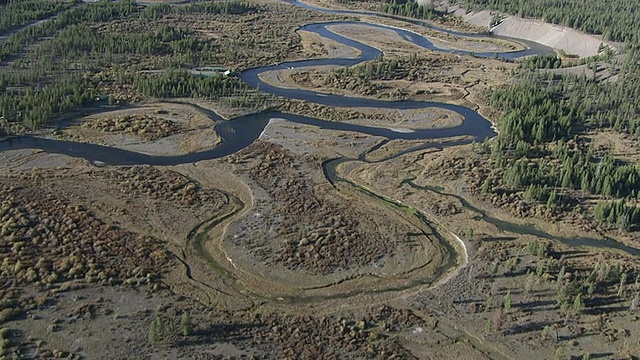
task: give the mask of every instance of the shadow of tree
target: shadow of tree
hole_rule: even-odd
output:
[[[474,299],[470,298],[472,299],[453,300],[453,304],[461,304],[478,303],[482,303],[487,300],[485,299]]]
[[[555,307],[556,301],[554,300],[536,299],[531,301],[516,303],[515,302],[512,306],[515,308],[520,308],[528,310],[535,310],[540,307],[554,305]]]
[[[246,324],[217,324],[203,329],[199,329],[195,331],[189,336],[181,339],[177,341],[176,346],[190,346],[211,344],[212,342],[239,341],[247,340],[251,338],[251,332],[265,326],[264,324],[258,324],[248,323]]]
[[[605,358],[609,358],[615,355],[613,354],[615,353],[607,352],[604,352],[600,353],[590,354],[590,358],[592,359]],[[581,356],[580,359],[582,358]]]
[[[583,250],[569,250],[565,251],[553,251],[550,255],[557,260],[558,260],[564,256],[565,259],[574,258],[578,258],[586,256],[590,252]]]
[[[569,335],[563,335],[558,338],[563,341],[568,341],[573,340],[584,337],[597,335],[597,333],[595,332],[585,332],[581,333],[573,333]]]
[[[519,325],[517,325],[505,330],[505,334],[512,335],[521,334],[530,332],[535,331],[540,331],[546,326],[548,326],[554,322],[548,320],[546,321],[535,321],[529,322]]]
[[[584,309],[583,312],[584,314],[591,315],[607,314],[612,313],[623,312],[628,310],[628,306],[613,306],[615,307],[598,308],[600,307],[589,309]]]
[[[484,242],[503,241],[510,241],[518,239],[516,238],[518,237],[508,236],[503,236],[499,237],[483,237],[482,240]]]
[[[604,306],[619,303],[623,301],[622,299],[615,295],[610,295],[606,296],[595,296],[586,300],[584,304],[591,306]]]

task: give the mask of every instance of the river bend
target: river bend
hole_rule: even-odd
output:
[[[343,24],[373,27],[394,31],[404,39],[417,45],[431,50],[461,54],[469,52],[438,48],[427,38],[407,30],[382,25],[359,22],[328,22],[306,25],[300,28],[360,50],[361,55],[356,58],[340,58],[291,61],[247,70],[240,74],[240,79],[252,87],[278,96],[338,107],[361,107],[395,109],[410,109],[439,108],[453,111],[463,116],[464,120],[460,126],[436,129],[416,129],[411,132],[400,132],[385,128],[330,121],[273,111],[247,115],[226,122],[215,114],[207,112],[215,124],[214,128],[223,141],[213,149],[181,155],[163,156],[146,154],[107,146],[31,136],[12,137],[0,142],[0,152],[15,149],[39,149],[45,151],[112,165],[174,165],[224,157],[242,150],[258,139],[272,118],[279,118],[300,124],[310,125],[329,130],[346,131],[387,138],[388,140],[403,139],[415,140],[465,136],[481,141],[495,135],[492,124],[475,111],[461,106],[435,102],[405,101],[387,101],[322,93],[309,90],[280,88],[261,81],[259,75],[267,71],[324,65],[341,66],[352,66],[374,59],[381,54],[380,50],[329,31],[328,26]],[[602,242],[595,239],[573,239],[557,238],[545,233],[543,237],[575,245],[585,245],[597,247],[611,247],[635,255],[640,254],[639,250],[608,241]],[[496,54],[502,58],[509,59],[552,52],[550,48],[533,42],[516,39],[526,46],[525,50]],[[290,0],[285,2],[315,10],[339,14],[373,16],[373,13],[321,9]],[[433,27],[437,31],[441,31],[456,35],[473,37],[486,35],[469,34]],[[533,230],[509,226],[509,230],[524,234],[531,234]],[[437,145],[442,146],[458,145],[466,141],[457,141]],[[496,53],[475,53],[476,56],[495,57]],[[421,25],[426,25],[423,21],[402,19]],[[377,16],[398,18],[387,14],[378,14]]]

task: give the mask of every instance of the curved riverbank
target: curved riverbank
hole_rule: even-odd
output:
[[[406,101],[389,101],[343,96],[293,88],[282,88],[262,81],[259,75],[269,71],[307,66],[351,66],[373,59],[381,54],[380,50],[332,32],[326,27],[338,24],[349,24],[353,26],[371,26],[395,32],[398,36],[419,46],[438,51],[449,51],[435,46],[427,39],[409,31],[374,24],[333,22],[305,25],[302,29],[357,49],[361,54],[355,58],[345,58],[293,61],[247,70],[239,76],[250,86],[275,95],[338,107],[361,107],[395,109],[420,109],[439,108],[458,113],[465,120],[458,126],[434,129],[430,128],[401,131],[397,129],[328,121],[272,111],[243,116],[230,121],[217,121],[214,129],[223,142],[211,150],[172,156],[156,156],[99,145],[33,137],[20,137],[0,142],[0,150],[31,148],[82,158],[101,165],[175,165],[225,157],[246,148],[262,135],[271,119],[281,118],[296,124],[312,126],[327,130],[349,132],[395,140],[423,140],[467,136],[463,142],[480,141],[495,135],[490,122],[474,111],[461,106],[434,102]],[[350,181],[339,178],[336,171],[325,167],[325,174],[334,174],[333,183],[340,182],[336,189],[350,198],[370,204],[379,203],[418,229],[424,238],[424,258],[412,259],[414,266],[406,269],[398,267],[387,273],[352,272],[340,278],[331,277],[297,278],[298,282],[274,280],[273,274],[264,275],[261,269],[235,257],[242,252],[231,249],[226,242],[226,231],[219,228],[227,226],[230,221],[243,215],[235,212],[205,224],[192,239],[195,252],[205,259],[221,274],[231,279],[243,294],[285,303],[313,302],[344,298],[362,294],[371,295],[396,293],[410,290],[419,286],[432,286],[446,281],[469,261],[466,246],[459,237],[429,219],[416,208],[396,202]],[[522,56],[536,49],[530,48],[520,53],[507,53],[511,56]],[[239,212],[246,213],[252,209],[238,205]],[[439,146],[450,146],[462,143],[455,141]],[[477,55],[493,56],[488,53]]]

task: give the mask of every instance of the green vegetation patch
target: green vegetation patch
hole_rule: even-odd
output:
[[[217,74],[209,77],[195,76],[185,69],[213,62],[224,63],[244,55],[238,49],[246,46],[231,47],[232,52],[223,52],[217,39],[207,38],[170,20],[175,16],[195,16],[199,14],[222,16],[241,16],[257,8],[240,1],[198,3],[182,6],[154,5],[143,8],[131,1],[113,2],[103,2],[80,4],[58,13],[55,18],[19,30],[0,43],[0,124],[6,134],[20,128],[14,124],[22,124],[33,130],[70,110],[87,105],[100,98],[136,100],[145,97],[198,97],[217,98],[221,96],[233,96],[248,97],[246,86],[236,79]]]
[[[7,31],[30,23],[31,22],[49,17],[63,10],[70,8],[75,3],[68,1],[44,0],[22,1],[14,0],[3,6],[0,15],[0,35]]]
[[[640,140],[640,104],[636,101],[640,88],[640,44],[637,34],[638,14],[628,9],[638,4],[622,1],[592,1],[588,3],[566,0],[556,2],[558,6],[550,6],[546,1],[531,1],[523,3],[471,0],[466,2],[478,8],[491,8],[522,16],[538,17],[544,20],[574,27],[580,30],[603,35],[607,39],[626,41],[620,56],[607,47],[602,46],[600,55],[582,60],[594,71],[581,74],[542,72],[536,69],[565,67],[564,60],[553,56],[537,56],[524,60],[516,74],[516,80],[508,86],[492,89],[488,95],[491,105],[502,112],[497,124],[499,132],[498,138],[484,146],[490,160],[481,188],[486,193],[499,196],[516,197],[531,203],[540,202],[560,213],[584,212],[603,225],[614,225],[623,230],[637,230],[640,223],[637,207],[640,184],[640,168],[637,163],[614,158],[608,151],[595,147],[586,136],[587,132],[597,133],[604,130],[612,130],[636,141]],[[598,71],[605,71],[613,76],[606,81],[597,75]]]

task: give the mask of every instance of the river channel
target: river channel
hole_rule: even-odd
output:
[[[458,53],[465,53],[438,48],[425,37],[410,31],[381,25],[358,22],[330,22],[306,25],[300,28],[360,50],[361,54],[356,58],[339,58],[292,61],[246,70],[239,75],[240,79],[250,86],[274,95],[337,107],[361,107],[395,109],[441,108],[460,114],[464,119],[460,126],[437,129],[416,129],[409,132],[401,132],[385,128],[330,121],[272,111],[243,116],[229,121],[224,121],[214,114],[208,114],[215,123],[214,128],[223,141],[213,149],[175,156],[156,156],[107,146],[31,136],[13,137],[0,142],[0,152],[15,149],[39,149],[49,153],[56,153],[85,159],[94,163],[100,162],[109,165],[133,165],[137,164],[160,165],[174,165],[224,157],[242,150],[257,140],[273,118],[285,119],[294,123],[314,126],[325,129],[383,137],[389,140],[402,139],[415,140],[467,136],[472,141],[481,141],[496,135],[490,122],[471,109],[456,105],[433,102],[407,101],[386,101],[321,93],[309,90],[280,88],[260,81],[259,74],[278,69],[325,65],[342,66],[351,66],[374,59],[381,54],[379,50],[354,40],[346,38],[330,31],[327,26],[345,24],[380,28],[394,31],[407,41],[431,50]],[[563,242],[571,245],[613,248],[638,256],[640,251],[620,244],[612,240],[582,239],[575,240],[555,237],[526,226],[502,222],[505,230],[520,234],[530,234]],[[498,54],[502,57],[511,59],[528,55],[549,53],[551,49],[541,45],[517,40],[527,46],[525,50]],[[324,170],[329,182],[344,181],[335,170],[334,162]],[[433,228],[433,224],[419,212],[415,215],[423,222]],[[392,201],[374,193],[366,193],[378,201]],[[494,53],[474,53],[478,56],[494,57]],[[457,145],[465,142],[437,144],[441,146]],[[359,159],[341,159],[341,161],[365,161],[363,157]],[[335,13],[354,14],[359,13],[331,11]],[[447,31],[456,35],[473,35]],[[449,245],[447,251],[457,252]],[[483,213],[484,218],[496,221]],[[349,184],[356,189],[358,184]],[[459,259],[467,256],[458,254]],[[425,188],[421,190],[435,191]],[[417,188],[415,184],[408,184]]]
[[[417,129],[410,132],[400,132],[385,128],[372,127],[341,122],[335,122],[273,111],[247,115],[228,121],[223,121],[214,114],[208,114],[217,124],[213,127],[224,141],[214,149],[177,156],[163,156],[151,155],[105,146],[32,136],[14,137],[0,142],[0,150],[33,148],[52,153],[57,153],[112,165],[132,165],[137,164],[160,165],[174,165],[224,157],[232,154],[248,146],[258,138],[272,118],[281,118],[295,123],[316,126],[324,129],[355,132],[368,135],[385,137],[390,140],[401,139],[413,140],[418,139],[432,139],[461,136],[472,136],[477,142],[496,135],[490,122],[472,109],[457,105],[435,102],[407,101],[387,101],[322,93],[309,90],[280,88],[261,81],[259,75],[272,70],[328,65],[337,66],[353,66],[373,59],[382,54],[380,50],[334,33],[327,29],[328,26],[346,24],[379,28],[394,31],[407,40],[419,46],[436,51],[455,52],[436,47],[425,37],[406,30],[375,24],[356,22],[329,22],[306,25],[300,28],[360,50],[361,54],[356,58],[339,58],[304,60],[287,62],[246,70],[239,75],[240,79],[250,86],[275,95],[293,99],[297,99],[330,106],[343,107],[361,107],[395,109],[414,109],[435,108],[446,109],[460,114],[464,119],[461,125],[449,128],[433,129]],[[514,58],[535,53],[541,54],[553,51],[549,48],[538,44],[533,47],[528,45],[526,50],[498,54],[502,57]],[[476,53],[477,56],[493,56],[494,53]]]

